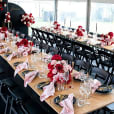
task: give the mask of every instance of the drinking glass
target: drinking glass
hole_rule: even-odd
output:
[[[86,79],[86,75],[84,74],[84,70],[80,70],[80,75],[81,73],[80,80],[83,81]]]
[[[66,87],[64,88],[67,89],[68,89],[67,84],[67,83],[69,79],[69,71],[65,72],[63,77],[64,77]]]
[[[84,96],[83,95],[79,95],[77,99],[77,103],[78,107],[81,107],[85,105],[85,101],[86,101]]]
[[[39,73],[40,71],[39,76],[41,78],[47,78],[48,67],[46,65],[42,64],[40,65],[40,69]]]

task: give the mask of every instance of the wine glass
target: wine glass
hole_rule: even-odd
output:
[[[64,78],[66,87],[64,88],[67,89],[68,89],[67,84],[67,83],[69,79],[69,71],[68,71],[64,73]]]

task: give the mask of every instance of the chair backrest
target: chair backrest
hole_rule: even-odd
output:
[[[109,77],[110,79],[109,73],[104,70],[97,67],[92,67],[90,73],[91,76],[93,76],[93,78],[96,78],[100,80],[103,84],[107,84],[109,81]]]
[[[89,62],[86,62],[82,60],[76,60],[74,63],[74,68],[77,70],[83,70],[81,69],[85,70],[86,74],[88,72],[89,74],[91,67],[91,66]]]
[[[52,47],[55,47],[56,43],[55,42],[55,35],[52,33],[47,32],[48,45]]]
[[[72,65],[73,60],[73,56],[65,53],[62,53],[61,55],[63,60],[67,60],[69,62],[67,63]]]
[[[46,53],[51,53],[52,55],[59,54],[58,52],[58,48],[54,47],[56,48],[52,47],[48,47],[48,50],[47,48]]]

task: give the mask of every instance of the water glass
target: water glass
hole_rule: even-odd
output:
[[[67,83],[69,79],[69,71],[65,72],[63,77],[65,81],[65,85],[66,85],[65,89],[68,89],[67,84]]]
[[[78,107],[81,107],[85,105],[86,99],[81,95],[80,95],[77,100],[77,103]]]

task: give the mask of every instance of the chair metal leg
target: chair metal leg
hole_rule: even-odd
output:
[[[5,110],[4,114],[11,114],[12,104],[13,106],[13,98],[11,96],[7,96],[7,100]]]

